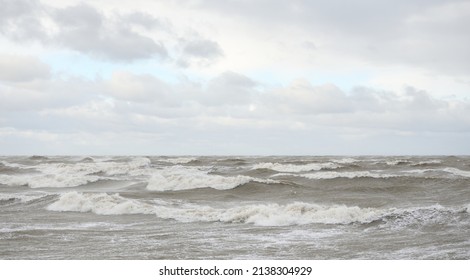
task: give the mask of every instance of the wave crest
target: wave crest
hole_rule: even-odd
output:
[[[251,169],[268,169],[280,172],[288,172],[295,173],[313,171],[317,171],[327,169],[336,169],[342,166],[332,162],[318,163],[311,163],[299,165],[295,164],[286,164],[267,162],[263,163],[259,163],[254,165]]]
[[[59,200],[49,205],[46,209],[53,211],[65,212],[69,211],[74,212],[92,212],[96,214],[103,215],[139,214],[155,214],[153,206],[133,200],[124,198],[117,194],[110,195],[106,193],[88,193],[68,192],[60,195]]]
[[[360,178],[368,178],[383,179],[390,178],[399,177],[399,175],[387,174],[377,172],[363,171],[343,172],[327,171],[325,172],[321,172],[302,174],[297,174],[281,173],[273,175],[274,177],[279,176],[290,176],[303,177],[309,179],[325,180],[328,179],[345,178],[349,179]]]
[[[173,166],[173,167],[160,170],[151,175],[146,189],[154,191],[173,191],[194,189],[203,188],[211,188],[219,190],[226,190],[235,188],[248,183],[252,181],[257,182],[270,184],[271,183],[277,183],[277,181],[267,179],[265,180],[241,175],[228,177],[219,175],[209,174],[208,171],[204,171],[194,168],[190,168],[178,166]]]

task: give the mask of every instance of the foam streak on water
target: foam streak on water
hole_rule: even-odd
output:
[[[0,258],[5,259],[176,259],[180,258],[197,259],[271,258],[278,259],[470,259],[470,158],[465,157],[191,157],[0,157]]]

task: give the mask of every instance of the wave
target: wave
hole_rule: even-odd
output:
[[[26,193],[11,193],[13,194],[7,193],[0,193],[0,202],[18,202],[22,204],[28,203],[42,198],[47,196],[50,194]]]
[[[48,210],[53,211],[65,212],[69,211],[74,212],[92,212],[99,215],[111,215],[134,214],[154,214],[155,210],[153,206],[136,200],[128,199],[122,197],[118,194],[96,193],[89,193],[67,192],[68,193],[61,194],[58,200],[47,207]]]
[[[330,171],[325,172],[320,172],[303,174],[299,174],[281,173],[273,175],[274,177],[281,176],[290,176],[303,177],[309,179],[315,179],[320,180],[324,179],[324,180],[328,179],[345,178],[351,179],[358,178],[366,178],[385,179],[390,178],[399,177],[399,175],[381,173],[377,172],[365,171],[340,172]]]
[[[388,165],[393,166],[403,165],[407,165],[412,163],[412,161],[403,159],[393,159],[395,160],[391,160],[384,162]]]
[[[113,179],[113,176],[123,175],[138,176],[146,175],[147,170],[150,166],[150,160],[147,158],[134,158],[128,162],[105,161],[98,162],[94,161],[83,161],[68,163],[50,163],[40,164],[31,169],[36,173],[8,175],[0,175],[0,183],[12,186],[28,186],[32,188],[44,188],[51,187],[55,188],[70,187],[75,187],[102,180],[106,180]]]
[[[133,158],[129,161],[122,162],[114,161],[83,161],[72,163],[52,163],[39,165],[35,168],[41,172],[47,174],[55,174],[59,173],[88,175],[91,174],[103,173],[111,176],[116,175],[123,175],[135,173],[140,174],[140,170],[150,167],[151,161],[147,158]]]
[[[225,190],[232,189],[250,182],[256,182],[268,184],[279,183],[278,181],[267,179],[260,179],[241,175],[228,177],[219,175],[209,174],[209,171],[204,171],[194,168],[190,168],[179,166],[174,166],[172,167],[160,170],[152,175],[148,181],[147,189],[154,191],[173,191],[194,189],[203,188],[210,188],[220,190]]]
[[[213,222],[253,224],[259,226],[281,226],[315,224],[345,225],[350,224],[362,224],[366,225],[378,222],[380,227],[407,227],[411,225],[433,224],[458,219],[459,215],[470,213],[470,205],[458,208],[451,208],[438,205],[404,208],[362,208],[358,206],[334,205],[323,205],[301,202],[295,202],[284,205],[276,204],[255,204],[223,208],[218,208],[181,201],[169,203],[158,199],[144,202],[138,200],[125,198],[118,194],[69,192],[60,195],[59,199],[46,208],[51,211],[91,212],[100,215],[115,215],[138,214],[155,215],[159,218],[175,220],[181,222]]]
[[[247,205],[225,209],[215,208],[208,206],[201,206],[189,205],[185,207],[176,208],[161,206],[156,206],[155,210],[157,217],[165,219],[172,219],[183,222],[213,222],[242,223],[253,224],[259,226],[285,226],[294,225],[317,224],[348,225],[346,224],[371,224],[377,222],[383,227],[406,227],[413,225],[433,224],[447,222],[452,219],[457,219],[457,214],[468,213],[470,205],[462,208],[447,208],[440,205],[406,208],[399,209],[395,208],[382,209],[378,208],[363,208],[356,206],[334,205],[322,205],[300,202],[295,202],[286,205],[272,204],[263,204]]]
[[[340,159],[333,159],[332,162],[342,164],[351,164],[359,162],[360,162],[362,161],[354,158],[342,158]]]
[[[165,219],[173,219],[182,222],[213,222],[242,223],[253,224],[259,226],[281,226],[315,224],[331,224],[336,225],[359,224],[371,224],[378,221],[383,227],[405,227],[417,224],[429,224],[445,222],[456,217],[457,214],[469,211],[468,206],[464,209],[447,208],[439,205],[399,209],[395,208],[382,209],[376,208],[363,208],[356,206],[334,205],[322,205],[299,202],[295,202],[286,205],[272,204],[259,204],[242,206],[225,209],[215,208],[208,206],[204,206],[188,205],[184,207],[177,208],[162,206],[156,206],[155,210],[157,217]]]
[[[175,208],[160,206],[156,207],[156,215],[160,218],[177,220],[183,222],[215,222],[238,223],[248,223],[260,226],[277,226],[298,225],[315,223],[332,224],[347,224],[356,222],[363,223],[368,223],[376,219],[383,214],[381,210],[369,208],[351,207],[342,205],[332,206],[325,206],[299,202],[295,202],[286,205],[272,204],[264,204],[248,205],[225,209],[215,208],[207,206],[194,206],[182,208]]]
[[[448,224],[454,220],[458,219],[458,214],[467,214],[469,212],[467,207],[454,207],[456,208],[445,207],[438,204],[419,207],[413,207],[401,209],[390,209],[381,219],[385,224],[385,226],[399,227],[401,228],[413,225],[446,224]]]
[[[179,157],[177,158],[159,158],[158,161],[163,162],[165,162],[173,164],[187,164],[189,163],[197,160],[197,158],[193,157]]]
[[[49,158],[45,156],[35,155],[31,156],[27,159],[34,160],[39,160],[37,161],[44,160],[48,160]]]
[[[97,176],[88,176],[80,174],[60,173],[56,174],[43,174],[21,175],[0,175],[0,183],[11,186],[28,186],[31,188],[46,188],[50,187],[55,188],[70,187],[74,187],[98,181],[101,178]]]
[[[442,162],[439,160],[428,160],[426,161],[421,161],[416,163],[410,164],[413,166],[427,166],[440,165]]]
[[[450,168],[444,168],[443,171],[457,176],[470,178],[470,171],[465,171],[460,169],[454,168],[448,167]]]
[[[286,164],[267,162],[263,163],[259,163],[254,165],[251,169],[269,169],[280,172],[288,172],[295,173],[313,171],[317,171],[325,169],[336,169],[342,166],[332,162],[318,163],[311,163],[299,165],[295,164]]]

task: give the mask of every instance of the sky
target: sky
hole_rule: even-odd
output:
[[[350,1],[328,0],[171,0],[95,1],[55,0],[0,0],[0,155],[470,155],[470,0],[360,0]]]

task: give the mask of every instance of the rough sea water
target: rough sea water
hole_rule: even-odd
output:
[[[0,259],[470,259],[470,157],[170,157],[34,157],[0,157]]]

